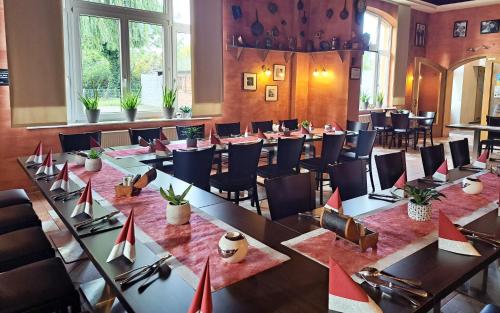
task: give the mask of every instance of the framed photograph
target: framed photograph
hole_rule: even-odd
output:
[[[242,78],[242,89],[248,91],[256,91],[257,89],[257,74],[255,73],[243,73]]]
[[[481,21],[480,28],[480,33],[483,34],[498,33],[500,28],[500,20],[484,20],[486,21]]]
[[[359,80],[361,77],[361,68],[357,67],[351,67],[350,74],[350,79],[353,80]]]
[[[454,21],[453,33],[453,37],[456,38],[466,37],[467,33],[467,21],[456,21],[455,23]]]
[[[283,81],[285,80],[286,66],[284,65],[276,64],[274,65],[274,69],[273,80],[276,81]]]
[[[426,35],[426,25],[424,24],[416,23],[415,32],[415,46],[418,47],[425,47]]]
[[[276,85],[267,85],[265,89],[265,101],[269,102],[273,102],[278,101],[278,86]]]

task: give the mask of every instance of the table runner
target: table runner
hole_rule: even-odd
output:
[[[371,212],[359,218],[367,228],[379,232],[379,239],[377,248],[374,252],[370,249],[362,253],[357,245],[343,239],[337,240],[334,232],[320,228],[284,242],[282,244],[327,267],[330,256],[350,274],[355,272],[366,266],[372,266],[383,269],[391,265],[431,243],[437,239],[438,212],[440,208],[454,223],[464,224],[468,223],[495,209],[498,196],[498,176],[489,173],[481,176],[484,186],[482,193],[478,195],[467,195],[461,189],[461,183],[456,183],[439,190],[447,196],[441,201],[433,201],[433,210],[431,222],[419,222],[411,220],[407,214],[407,202],[390,205],[375,213]]]
[[[245,260],[237,264],[227,264],[219,256],[217,250],[218,242],[225,232],[237,230],[221,221],[213,218],[202,212],[194,211],[189,224],[178,226],[166,224],[166,203],[157,190],[149,186],[143,190],[139,196],[130,198],[125,197],[119,198],[115,197],[114,187],[121,179],[124,174],[123,170],[116,168],[105,160],[100,172],[86,172],[84,168],[70,163],[70,177],[80,185],[84,185],[87,179],[92,178],[93,191],[97,194],[95,199],[103,206],[112,206],[127,216],[132,208],[135,208],[136,237],[145,243],[156,253],[161,255],[167,252],[173,255],[176,260],[174,267],[191,286],[195,289],[201,275],[206,257],[210,255],[210,261],[211,281],[213,290],[217,290],[257,274],[289,260],[288,256],[282,254],[246,235],[249,245],[249,251]]]

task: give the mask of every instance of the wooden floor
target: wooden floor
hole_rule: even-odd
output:
[[[91,262],[87,260],[81,249],[66,229],[55,213],[39,192],[34,191],[29,193],[37,213],[42,221],[42,226],[54,245],[59,248],[59,252],[67,264],[67,268],[76,286],[97,280],[101,277]],[[481,275],[473,278],[469,284],[449,295],[442,303],[442,312],[449,313],[478,313],[486,303],[500,304],[500,273],[498,269],[498,261],[489,267],[487,293],[481,292]],[[408,172],[408,179],[411,180],[423,176],[423,169],[418,151],[409,148],[406,157]],[[101,299],[100,303],[96,311],[101,312],[123,312],[121,306],[116,302]],[[466,136],[460,133],[454,133],[448,138],[439,138],[435,140],[435,144],[460,139]],[[397,151],[397,149],[389,149],[377,146],[374,150],[374,154],[383,154]],[[262,200],[261,204],[263,215],[269,218],[267,201]],[[375,185],[377,190],[380,190],[375,164],[373,164]],[[240,205],[255,212],[255,208],[251,207],[249,201],[240,202]],[[259,186],[259,199],[266,199],[265,190]],[[324,192],[325,200],[330,196],[332,190],[327,187]],[[451,161],[448,145],[444,144],[447,158]],[[89,305],[84,306],[90,311]],[[473,142],[470,136],[469,143]],[[217,193],[216,189],[211,191]]]

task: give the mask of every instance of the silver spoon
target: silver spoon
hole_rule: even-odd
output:
[[[369,277],[379,277],[381,276],[389,278],[396,281],[401,282],[410,286],[419,287],[421,287],[422,283],[421,281],[411,279],[407,279],[396,277],[391,275],[385,274],[381,272],[377,269],[372,267],[363,267],[359,273],[364,276]]]
[[[417,307],[421,305],[421,303],[416,300],[405,293],[400,291],[396,289],[389,289],[391,293],[395,293],[410,302],[413,306]],[[373,288],[377,288],[376,284],[368,280],[362,275],[358,273],[355,273],[357,277],[359,277],[365,281],[367,283]],[[383,291],[387,288],[388,290],[388,287],[386,287],[379,285],[379,288],[383,294],[387,292]]]

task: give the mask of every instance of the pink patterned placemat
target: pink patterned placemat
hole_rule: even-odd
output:
[[[195,288],[201,275],[206,258],[210,255],[210,266],[212,289],[217,290],[257,274],[287,261],[288,257],[248,236],[246,237],[250,244],[248,254],[243,262],[236,264],[226,264],[217,253],[218,240],[228,231],[236,231],[232,227],[201,212],[193,212],[189,223],[181,226],[167,225],[166,220],[166,202],[157,191],[150,187],[144,188],[139,196],[130,198],[115,196],[114,185],[119,183],[124,173],[104,160],[102,170],[98,172],[86,172],[83,167],[70,164],[71,176],[76,175],[82,185],[91,177],[93,190],[100,197],[127,216],[132,208],[135,208],[135,224],[145,236],[142,241],[158,253],[163,253],[167,252],[173,255],[179,265],[178,270],[182,277]]]
[[[468,195],[463,192],[459,183],[444,188],[440,191],[447,196],[441,201],[434,201],[432,219],[427,222],[418,222],[410,219],[407,214],[407,203],[397,204],[389,208],[364,217],[360,219],[367,228],[379,233],[379,239],[376,251],[370,249],[363,253],[355,244],[343,239],[337,240],[334,232],[320,228],[284,242],[282,244],[328,267],[328,260],[330,256],[349,273],[352,274],[364,267],[370,265],[383,269],[393,264],[414,252],[437,240],[438,211],[442,210],[453,222],[466,223],[478,218],[496,208],[495,202],[498,198],[498,177],[490,173],[481,176],[484,186],[482,193],[478,195]]]
[[[133,148],[120,150],[106,151],[105,154],[109,156],[114,158],[127,157],[136,155],[140,155],[152,153],[149,151],[149,147],[137,147]]]

